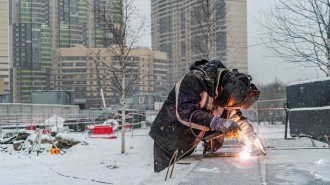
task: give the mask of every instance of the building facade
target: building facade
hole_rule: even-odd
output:
[[[113,76],[108,67],[114,67],[112,70],[116,68],[119,70],[120,66],[118,59],[114,54],[109,53],[107,49],[90,48],[86,48],[82,45],[76,45],[76,47],[66,48],[61,48],[56,50],[56,60],[54,64],[54,89],[58,91],[74,91],[74,104],[78,105],[82,108],[99,108],[103,106],[100,88],[103,92],[106,106],[115,105],[120,105],[121,94],[112,87],[117,84],[112,83]],[[127,94],[127,97],[131,97],[134,95],[151,95],[164,96],[168,93],[166,88],[167,84],[167,76],[168,66],[166,53],[163,52],[153,51],[147,48],[134,48],[129,52],[128,59],[127,69],[131,71],[126,74],[127,79],[126,83],[133,82],[131,87]],[[120,77],[116,78],[121,81]]]
[[[8,94],[9,92],[9,68],[8,49],[8,0],[0,0],[0,26],[1,24],[0,31],[0,95],[3,94]]]
[[[31,92],[37,90],[53,90],[54,84],[54,76],[52,68],[54,65],[56,49],[61,48],[69,48],[76,44],[80,44],[90,48],[103,46],[97,38],[107,38],[111,42],[111,36],[100,24],[99,18],[105,13],[110,13],[112,8],[120,0],[115,0],[111,1],[107,0],[9,0],[9,39],[10,87],[11,102],[18,103],[31,103]],[[111,15],[115,15],[119,13],[113,11]]]
[[[216,59],[220,60],[229,68],[236,68],[245,73],[248,73],[247,40],[247,9],[246,0],[183,0],[179,1],[175,0],[151,0],[152,38],[152,50],[166,52],[170,63],[171,74],[169,76],[168,90],[170,90],[177,81],[185,74],[189,71],[189,66],[195,61],[203,58],[210,59]]]

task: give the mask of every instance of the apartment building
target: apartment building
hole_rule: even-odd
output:
[[[245,73],[249,72],[248,71],[247,42],[247,4],[246,0],[219,0],[215,1],[211,0],[151,0],[152,38],[152,50],[166,52],[170,63],[170,70],[168,89],[172,88],[175,83],[185,74],[189,71],[189,66],[195,61],[206,57],[204,52],[208,52],[209,59],[216,59],[220,60],[229,68],[236,68]],[[203,12],[206,9],[202,9],[209,5],[208,9],[210,13],[207,15],[198,14]]]
[[[120,104],[121,94],[113,88],[116,84],[111,80],[113,74],[110,72],[109,67],[120,68],[120,64],[117,56],[105,48],[86,48],[82,45],[76,45],[75,47],[67,48],[61,48],[56,50],[56,59],[54,65],[54,90],[73,91],[75,99],[74,103],[79,105],[83,108],[98,107],[102,107],[102,98],[100,89],[104,91],[105,102],[107,106]],[[167,84],[168,66],[166,53],[157,51],[152,51],[148,48],[141,47],[137,48],[133,48],[129,53],[127,60],[129,60],[127,70],[131,71],[126,74],[126,83],[133,82],[132,87],[126,97],[131,97],[136,94],[145,95],[149,95],[166,96],[168,92],[166,88]],[[116,78],[121,81],[120,75]]]
[[[98,38],[105,38],[111,42],[111,36],[102,25],[100,27],[99,18],[105,13],[109,13],[114,5],[120,1],[116,0],[111,1],[107,0],[9,0],[9,45],[10,81],[10,88],[11,102],[18,103],[31,103],[31,92],[35,90],[53,90],[54,82],[53,68],[56,57],[56,49],[61,48],[69,48],[77,44],[83,45],[89,48],[100,47],[104,46]],[[118,12],[113,11],[112,15],[118,14]]]
[[[0,26],[1,24],[0,31],[0,94],[8,94],[9,92],[9,68],[8,49],[8,0],[0,0]]]

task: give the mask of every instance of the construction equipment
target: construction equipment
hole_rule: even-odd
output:
[[[59,154],[60,152],[59,153],[59,148],[56,147],[56,145],[53,140],[49,133],[46,131],[44,126],[39,126],[38,124],[37,129],[38,129],[37,136],[36,136],[34,141],[32,145],[29,150],[29,154],[33,151],[36,151],[37,153],[37,157],[42,151],[40,150],[40,146],[42,138],[43,133],[44,133],[49,136],[50,139],[53,145],[53,148],[51,149],[55,149],[50,151],[52,152],[50,153],[54,152],[54,154]],[[35,146],[37,148],[34,150]]]

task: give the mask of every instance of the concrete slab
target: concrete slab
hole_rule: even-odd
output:
[[[306,185],[330,185],[330,182],[327,182],[321,179],[318,179],[313,176],[309,171],[305,170],[298,169],[297,165],[293,163],[281,163],[279,164],[266,164],[267,172],[266,179],[267,177],[267,185],[279,185],[277,184],[286,185],[291,185],[295,184]],[[308,164],[304,164],[308,166],[313,164],[310,163]]]
[[[242,185],[242,181],[246,185],[252,185],[261,184],[262,180],[257,157],[247,160],[243,160],[238,157],[238,153],[240,149],[237,144],[236,140],[225,140],[224,146],[217,152],[212,154],[200,155],[191,155],[196,159],[200,161],[191,172],[181,181],[180,185],[198,185],[202,184],[215,185],[223,184],[238,185]]]
[[[257,158],[251,160],[243,161],[239,158],[227,157],[216,157],[212,158],[202,159],[190,173],[181,181],[180,185],[198,185],[202,184],[215,185],[223,184],[240,185],[244,182],[244,185],[252,185],[261,184],[261,176],[260,171],[258,166],[258,162]]]

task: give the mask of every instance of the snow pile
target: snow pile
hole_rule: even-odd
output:
[[[109,119],[105,121],[104,121],[103,125],[108,125],[109,123],[112,127],[114,131],[118,130],[119,126],[119,122],[117,120],[113,119]]]
[[[13,144],[24,143],[26,141],[24,140],[20,140],[16,141],[13,141]]]
[[[68,126],[60,127],[52,126],[50,130],[51,132],[52,134],[52,132],[59,133],[68,133],[69,131],[69,127]]]
[[[86,140],[86,135],[84,134],[70,134],[64,133],[60,133],[56,135],[56,139],[60,138],[67,141],[70,141],[78,143],[79,142],[85,142]]]
[[[55,115],[51,117],[44,121],[45,124],[51,126],[57,126],[59,128],[63,128],[63,126],[65,119],[59,116]]]

